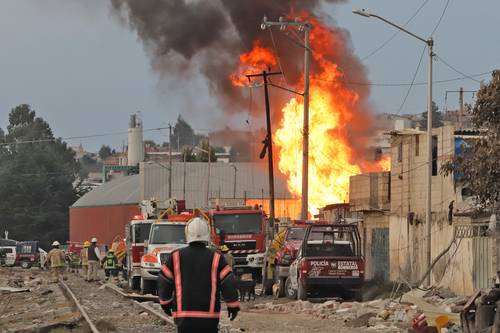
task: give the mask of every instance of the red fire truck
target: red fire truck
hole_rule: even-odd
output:
[[[130,288],[136,290],[140,289],[141,273],[141,258],[144,254],[145,244],[149,237],[151,227],[153,220],[144,219],[142,215],[136,215],[133,220],[126,225],[126,243],[127,253],[126,257],[127,275]]]
[[[219,246],[225,244],[234,258],[234,271],[237,276],[246,273],[252,273],[254,280],[260,280],[263,261],[266,250],[266,214],[258,207],[245,206],[235,207],[217,207],[209,211],[208,216],[210,220],[212,232],[212,240],[215,245]],[[251,260],[247,260],[249,256]]]

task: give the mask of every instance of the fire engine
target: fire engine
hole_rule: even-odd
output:
[[[245,206],[233,207],[224,207],[219,206],[208,211],[208,216],[211,224],[212,238],[213,243],[218,246],[224,245],[228,246],[230,252],[234,258],[234,265],[233,269],[236,275],[240,275],[246,273],[251,273],[255,280],[261,280],[261,273],[263,260],[266,249],[266,214],[258,207]]]
[[[135,290],[139,290],[141,277],[141,258],[144,253],[144,244],[149,238],[149,234],[153,220],[144,219],[143,215],[136,215],[126,226],[125,234],[126,236],[126,261],[127,273],[129,288]]]
[[[168,208],[164,210],[158,209],[154,202],[145,203],[145,212],[149,215],[151,223],[148,239],[144,243],[144,254],[141,258],[140,263],[140,281],[139,289],[142,294],[156,294],[156,281],[161,268],[161,264],[165,261],[167,256],[176,249],[187,246],[184,232],[186,223],[193,218],[193,214],[187,212],[183,212],[185,206],[183,201],[177,201],[171,198],[167,203]],[[158,215],[157,219],[150,218]]]

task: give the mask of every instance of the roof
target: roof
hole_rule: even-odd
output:
[[[267,163],[228,163],[216,162],[210,164],[210,188],[209,195],[210,199],[220,198],[225,199],[234,197],[234,179],[236,175],[236,198],[259,199],[269,197],[269,182],[267,172]],[[185,199],[187,208],[206,207],[208,168],[208,163],[193,162],[185,164],[181,162],[172,162],[172,196],[178,199]],[[142,193],[142,199],[149,199],[154,198],[160,201],[168,199],[168,163],[148,162],[141,164],[140,170]],[[293,198],[288,189],[286,178],[275,168],[275,198],[280,199],[288,199]]]
[[[131,175],[118,178],[105,183],[97,187],[86,194],[76,201],[71,207],[89,207],[102,206],[119,205],[138,204],[140,200],[139,197],[140,192],[139,183],[139,175]]]

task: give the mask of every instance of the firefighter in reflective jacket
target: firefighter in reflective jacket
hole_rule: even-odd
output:
[[[210,237],[210,231],[207,221],[197,217],[189,221],[185,229],[186,239],[189,246],[173,252],[162,265],[158,280],[158,291],[160,303],[166,314],[173,316],[179,333],[186,332],[192,333],[201,332],[205,333],[218,332],[218,328],[221,306],[221,295],[226,303],[228,314],[231,320],[235,319],[240,309],[235,279],[231,268],[226,262],[222,254],[207,248]]]

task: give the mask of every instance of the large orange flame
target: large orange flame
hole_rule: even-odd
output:
[[[308,17],[313,24],[310,40],[313,58],[318,68],[311,74],[309,121],[309,213],[316,214],[320,208],[328,204],[346,202],[348,198],[349,177],[365,171],[353,160],[353,150],[348,131],[348,127],[353,118],[353,110],[359,109],[359,97],[357,93],[343,84],[343,73],[338,65],[328,60],[328,55],[336,52],[343,46],[331,31],[314,18]],[[281,120],[274,134],[274,141],[279,170],[287,176],[289,190],[297,196],[301,196],[303,103],[302,98],[292,97],[282,109]],[[240,55],[240,69],[230,77],[233,83],[238,86],[247,83],[241,74],[263,70],[269,65],[276,65],[278,62],[271,50],[264,47],[257,41],[250,52]],[[390,169],[390,160],[385,157],[379,161],[362,163],[369,166],[369,171],[381,171]],[[303,82],[298,82],[295,90],[303,90]]]

